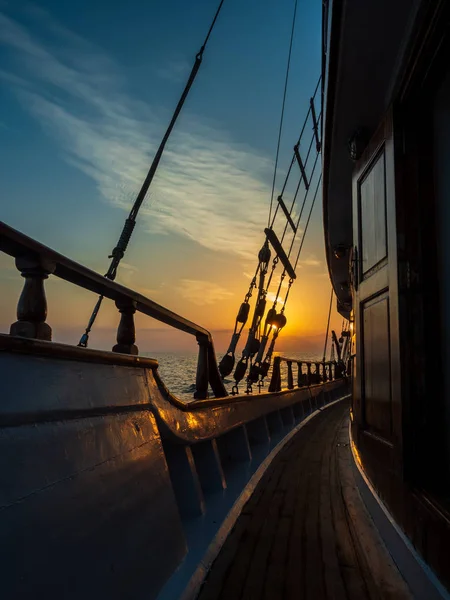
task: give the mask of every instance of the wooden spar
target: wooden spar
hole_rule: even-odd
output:
[[[309,190],[309,183],[303,163],[302,159],[299,152],[299,146],[297,143],[294,148],[294,150],[295,156],[299,165],[299,166],[306,190]]]
[[[289,224],[293,231],[295,235],[297,231],[297,228],[294,223],[291,217],[281,195],[279,195],[277,199],[277,200],[283,211]]]
[[[310,101],[311,113],[313,122],[313,126],[314,134],[316,142],[316,146],[317,152],[320,152],[321,148],[321,144],[319,138],[318,129],[318,125],[313,98],[311,98]]]
[[[282,246],[275,233],[272,229],[266,228],[264,231],[268,239],[276,253],[283,265],[286,271],[291,279],[296,279],[295,271],[288,258]]]

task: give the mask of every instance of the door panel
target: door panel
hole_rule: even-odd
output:
[[[386,213],[385,174],[385,154],[383,145],[379,153],[370,165],[368,170],[358,183],[359,191],[360,237],[361,255],[361,275],[363,279],[370,276],[372,269],[387,257]]]
[[[364,340],[364,420],[370,430],[390,439],[392,430],[391,405],[390,364],[389,315],[389,300],[388,293],[385,293],[362,305],[362,330],[361,334]]]
[[[392,116],[388,114],[355,167],[353,178],[353,210],[355,254],[359,263],[355,269],[356,279],[353,291],[356,333],[356,358],[360,367],[357,371],[354,389],[354,412],[358,430],[374,434],[374,444],[379,443],[386,452],[386,443],[401,454],[401,410],[400,365],[396,212],[394,165],[394,146]]]

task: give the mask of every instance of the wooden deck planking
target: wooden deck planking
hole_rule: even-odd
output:
[[[354,600],[378,598],[401,599],[411,598],[409,591],[377,533],[355,486],[348,436],[348,407],[340,403],[323,411],[301,429],[298,433],[275,458],[244,508],[212,567],[198,596],[199,600],[318,600],[322,598],[337,600]]]

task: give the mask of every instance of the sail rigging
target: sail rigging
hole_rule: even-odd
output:
[[[126,251],[134,229],[139,211],[143,203],[151,185],[163,154],[167,143],[202,63],[204,52],[225,0],[221,0],[219,4],[202,45],[195,57],[195,61],[186,84],[164,135],[157,150],[145,179],[138,194],[128,217],[125,221],[122,232],[117,243],[108,258],[112,259],[105,277],[114,281],[116,277],[119,265]],[[78,346],[83,347],[87,347],[90,333],[102,304],[103,296],[100,295],[94,308],[85,331],[80,340]]]
[[[285,309],[292,285],[296,278],[296,271],[313,210],[321,183],[321,175],[318,176],[315,187],[310,187],[314,180],[321,151],[321,144],[318,135],[322,110],[317,114],[315,108],[315,100],[320,84],[320,77],[310,100],[309,107],[299,137],[295,145],[291,161],[275,206],[270,201],[268,227],[264,229],[265,239],[258,255],[258,262],[255,274],[237,316],[229,347],[218,366],[223,378],[229,376],[234,368],[234,381],[233,392],[238,394],[238,385],[247,374],[247,393],[252,392],[252,384],[260,382],[267,376],[276,342],[281,331],[286,325]],[[250,301],[254,290],[258,290],[254,310],[242,355],[235,367],[236,351],[241,334],[250,315]],[[284,197],[289,179],[293,177],[293,167],[297,163],[299,167],[299,176],[292,199],[288,203]],[[280,263],[282,270],[275,288],[273,304],[264,318],[270,289]],[[311,137],[305,145],[307,149],[303,159],[302,144],[308,122],[311,126]],[[301,231],[300,227],[309,201],[310,203],[305,225]],[[281,233],[277,235],[277,229],[281,222]],[[285,287],[286,291],[284,299],[280,298]],[[281,310],[277,310],[277,304],[281,304]],[[276,158],[274,169],[278,167]],[[299,204],[298,215],[295,210]],[[287,276],[288,283],[284,284]]]
[[[294,37],[298,2],[295,0],[293,13],[279,123],[267,226],[264,230],[265,238],[258,255],[258,262],[255,273],[237,316],[229,347],[219,366],[223,379],[234,370],[234,393],[238,392],[238,383],[247,375],[247,393],[252,392],[252,384],[263,381],[269,370],[276,342],[282,329],[286,326],[285,308],[296,274],[296,270],[313,209],[321,182],[321,175],[317,179],[313,194],[313,183],[321,151],[320,128],[322,110],[316,111],[315,101],[321,80],[321,76],[309,101],[309,105],[280,193],[275,197],[275,192]],[[120,237],[110,256],[111,262],[105,277],[114,280],[134,230],[138,214],[153,180],[166,145],[202,63],[203,54],[224,2],[221,0],[200,50],[197,54],[188,80],[144,181],[122,230]],[[78,345],[87,348],[89,336],[103,301],[104,296],[100,295]],[[235,354],[242,333],[251,314],[250,325],[242,355],[235,368]],[[294,177],[294,164],[298,165],[298,178],[292,200],[288,201],[285,196],[289,180]],[[269,292],[279,264],[282,268],[273,295],[273,304],[266,313]],[[312,199],[306,223],[301,231],[300,226],[311,195]],[[303,143],[307,124],[311,125],[309,142]],[[254,293],[256,297],[252,316],[250,302]],[[283,289],[287,289],[282,300]]]

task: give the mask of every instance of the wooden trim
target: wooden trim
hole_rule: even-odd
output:
[[[51,249],[0,221],[0,251],[15,257],[37,256],[50,262],[54,266],[53,275],[90,291],[108,298],[114,301],[128,299],[135,301],[137,311],[147,315],[174,328],[196,336],[206,336],[210,342],[212,338],[209,331],[147,298],[142,295],[103,276]]]
[[[351,426],[349,427],[350,443],[353,459],[353,466],[357,474],[356,481],[358,489],[379,533],[384,541],[398,568],[415,597],[430,600],[439,600],[443,598],[448,598],[448,594],[440,582],[428,566],[424,562],[396,522],[378,494],[375,487],[365,472],[364,465],[354,443]],[[450,529],[448,521],[446,526]]]
[[[416,17],[416,24],[410,39],[409,46],[406,51],[401,74],[397,83],[394,94],[397,104],[404,104],[422,88],[434,69],[435,62],[440,53],[444,58],[444,64],[449,60],[444,48],[448,43],[448,31],[450,16],[450,8],[448,0],[423,0]],[[429,94],[429,90],[425,88],[424,92]]]
[[[405,62],[403,75],[399,83],[394,112],[395,135],[398,140],[396,159],[397,213],[402,229],[402,262],[408,273],[399,273],[403,301],[402,318],[403,322],[402,351],[404,364],[403,383],[404,392],[403,427],[409,435],[405,437],[405,475],[410,483],[437,494],[438,488],[450,475],[450,467],[444,458],[443,443],[446,433],[442,418],[443,404],[442,384],[444,367],[439,349],[449,342],[443,337],[441,322],[442,310],[440,288],[441,284],[438,266],[439,255],[434,184],[433,127],[433,104],[436,91],[449,69],[450,37],[450,2],[443,0],[423,2],[420,14]],[[430,402],[430,389],[434,392]],[[417,438],[422,440],[419,448]]]
[[[53,358],[59,360],[71,360],[81,362],[126,366],[156,370],[158,367],[158,361],[151,358],[91,349],[77,347],[64,344],[0,334],[0,352],[8,352],[22,354],[33,355],[39,357]]]
[[[347,292],[343,292],[338,281],[333,278],[333,270],[332,266],[333,256],[333,250],[330,243],[328,211],[328,204],[329,168],[331,148],[331,142],[334,125],[335,104],[336,90],[338,83],[337,75],[339,62],[340,48],[340,25],[345,3],[341,0],[329,0],[327,7],[327,16],[331,13],[331,24],[328,30],[328,34],[326,54],[323,58],[322,73],[322,79],[323,91],[327,91],[323,95],[322,128],[322,171],[323,175],[322,186],[322,194],[323,222],[326,260],[330,279],[338,301],[338,310],[345,318],[349,318],[351,308],[346,303],[348,296]]]

